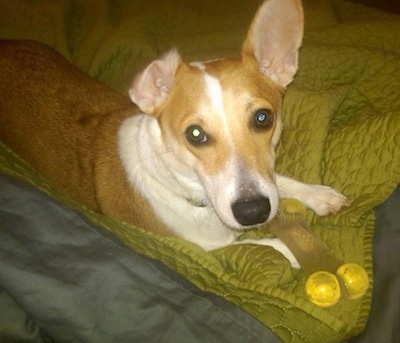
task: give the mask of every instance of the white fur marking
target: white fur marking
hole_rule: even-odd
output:
[[[296,180],[277,174],[276,175],[276,181],[279,192],[280,198],[290,198],[292,197],[297,199],[304,203],[307,207],[313,210],[318,216],[326,216],[330,214],[338,212],[343,207],[348,205],[348,201],[346,197],[336,190],[328,186],[312,184],[306,184]]]
[[[225,112],[223,102],[223,96],[222,92],[221,85],[218,79],[206,73],[204,73],[204,78],[207,92],[211,100],[212,104],[212,106],[220,116],[226,123]]]
[[[192,174],[192,169],[181,164],[177,158],[174,151],[167,151],[164,143],[161,139],[157,120],[144,114],[125,119],[119,130],[119,153],[129,181],[135,190],[148,200],[157,216],[164,222],[166,226],[179,236],[200,246],[206,250],[213,250],[231,244],[240,233],[230,229],[222,223],[212,207],[208,205],[201,207],[194,206],[186,199],[195,198],[198,193],[203,199],[203,189],[199,181]]]

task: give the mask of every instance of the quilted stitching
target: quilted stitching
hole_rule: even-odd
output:
[[[397,18],[340,1],[323,0],[317,8],[312,0],[306,0],[306,34],[300,61],[300,69],[294,83],[289,89],[284,105],[285,130],[278,150],[277,167],[280,171],[308,182],[325,183],[342,190],[351,200],[351,206],[336,216],[325,218],[308,217],[316,234],[341,258],[363,264],[372,278],[372,257],[371,252],[374,216],[372,208],[388,197],[400,180],[400,76],[399,53],[400,22]],[[9,38],[34,38],[54,46],[78,66],[122,92],[127,88],[134,72],[166,49],[174,42],[189,60],[237,55],[248,25],[259,1],[231,0],[228,5],[224,2],[193,1],[185,6],[180,2],[181,12],[176,11],[176,3],[172,0],[143,5],[139,2],[122,2],[114,8],[106,0],[79,6],[76,1],[62,0],[55,6],[43,6],[44,2],[27,5],[17,1],[13,4],[0,0],[1,36]],[[219,295],[239,305],[268,326],[285,342],[337,342],[363,331],[368,316],[371,293],[359,301],[342,301],[331,309],[319,309],[304,299],[304,277],[301,272],[293,271],[281,255],[269,248],[244,245],[233,246],[206,254],[199,247],[176,238],[159,237],[142,229],[129,226],[79,208],[94,221],[108,228],[134,249],[148,256],[156,258],[185,276],[201,288]],[[6,148],[1,146],[0,171],[21,177],[67,202]],[[259,231],[248,234],[262,237],[269,234]],[[34,26],[29,23],[35,12]]]

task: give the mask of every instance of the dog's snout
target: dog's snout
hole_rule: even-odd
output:
[[[241,225],[246,226],[254,225],[259,224],[265,222],[268,218],[271,210],[270,203],[269,199],[264,197],[258,197],[260,198],[247,199],[241,199],[235,202],[232,206],[232,210],[234,215],[236,219]]]

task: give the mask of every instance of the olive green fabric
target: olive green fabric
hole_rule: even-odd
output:
[[[167,343],[186,342],[196,343],[213,342],[223,343],[242,342],[279,342],[278,338],[263,324],[248,313],[220,297],[200,290],[180,275],[156,260],[145,257],[129,248],[113,234],[91,222],[78,211],[21,180],[0,173],[0,343],[23,342],[40,343],[45,342],[68,343],[73,342],[100,343],[159,342]]]
[[[305,0],[306,33],[300,56],[300,69],[284,100],[284,130],[277,154],[277,171],[304,181],[329,185],[342,191],[350,199],[350,205],[337,215],[326,218],[317,218],[310,211],[308,219],[318,237],[342,260],[363,264],[372,280],[372,239],[374,223],[374,208],[388,197],[400,181],[400,43],[400,18],[340,1],[319,1]],[[42,41],[58,49],[74,64],[124,94],[134,74],[138,69],[169,48],[178,47],[187,61],[239,55],[240,46],[259,1],[168,0],[164,1],[71,1],[11,2],[0,1],[0,38],[30,38]],[[207,253],[195,245],[176,238],[159,237],[143,229],[116,222],[81,208],[92,220],[111,230],[135,250],[161,261],[190,280],[202,289],[221,296],[243,308],[273,330],[285,342],[336,342],[360,333],[365,327],[371,302],[372,286],[365,297],[355,301],[343,300],[332,308],[324,309],[314,306],[304,296],[304,277],[301,272],[291,269],[284,257],[270,247],[237,245]],[[6,148],[1,147],[0,171],[22,178],[60,198],[53,190]],[[255,236],[264,236],[264,232],[251,232]]]

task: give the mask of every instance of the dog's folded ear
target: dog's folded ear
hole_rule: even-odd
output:
[[[151,115],[156,115],[157,110],[159,107],[167,97],[173,85],[176,71],[181,60],[181,57],[176,50],[172,50],[160,59],[154,61],[150,64],[140,73],[135,78],[129,91],[129,95],[132,101],[145,113]]]
[[[303,12],[300,0],[266,0],[259,9],[251,25],[244,43],[242,53],[243,58],[255,58],[262,73],[279,85],[285,87],[292,81],[297,70],[298,60],[298,51],[301,45],[303,34]]]

